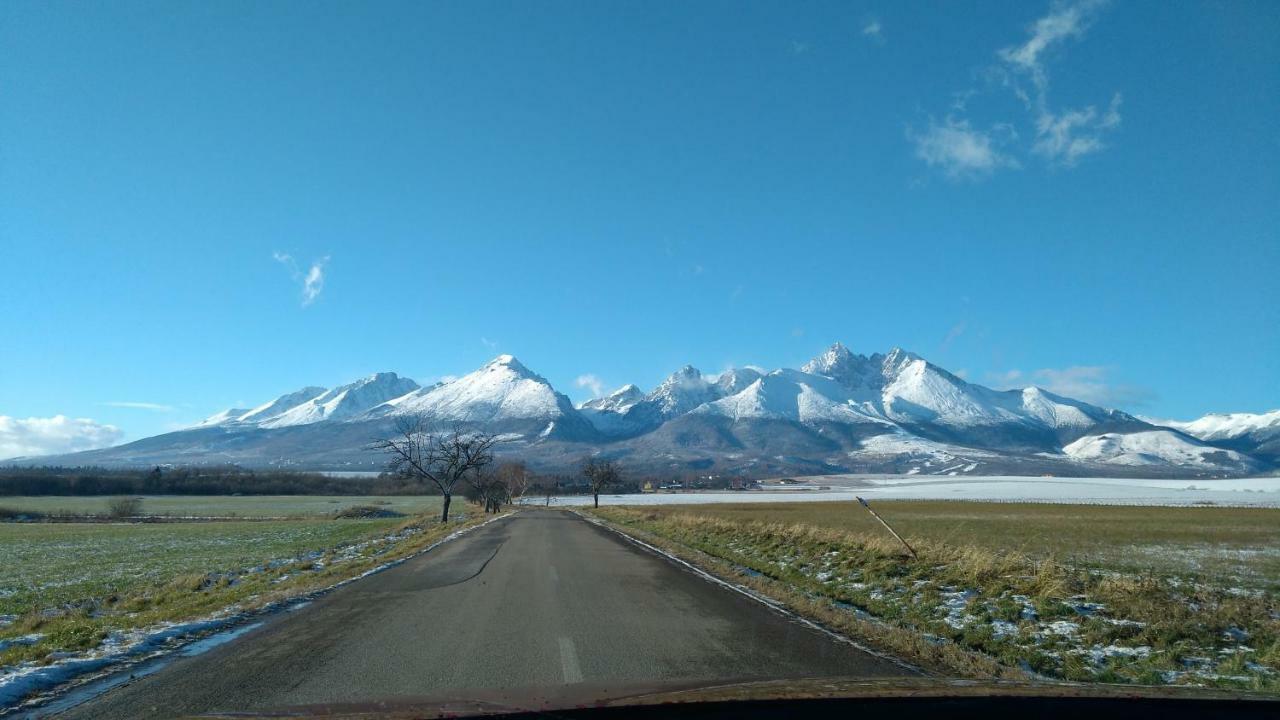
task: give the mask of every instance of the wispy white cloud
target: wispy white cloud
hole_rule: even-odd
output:
[[[1001,372],[991,372],[987,373],[987,381],[990,386],[999,389],[1021,388],[1026,376],[1021,370],[1016,369],[1012,369]]]
[[[1064,109],[1053,108],[1049,100],[1050,79],[1049,60],[1067,40],[1083,38],[1106,0],[1067,0],[1053,3],[1048,13],[1030,25],[1026,41],[996,51],[997,62],[980,73],[992,86],[1010,91],[1022,102],[1030,116],[1029,146],[1012,144],[1018,139],[1011,123],[996,123],[989,132],[973,128],[964,117],[978,92],[972,88],[953,94],[952,113],[942,125],[931,121],[928,132],[909,135],[916,145],[916,156],[953,177],[981,178],[1002,167],[1020,167],[1014,153],[1029,150],[1030,154],[1043,158],[1050,166],[1071,167],[1084,157],[1106,148],[1104,138],[1121,125],[1121,94],[1115,91],[1105,110],[1093,105]],[[1008,128],[1010,134],[1005,138],[992,134],[996,128]],[[1010,139],[1010,144],[997,152],[995,140]]]
[[[580,388],[584,388],[591,392],[593,398],[602,396],[604,392],[605,386],[604,382],[596,375],[587,373],[579,376],[575,379],[575,385]]]
[[[32,417],[24,419],[0,415],[0,459],[67,453],[106,447],[116,443],[122,438],[123,434],[119,428],[86,418],[71,418],[61,415],[45,418]]]
[[[1036,138],[1032,151],[1055,165],[1072,166],[1082,157],[1103,149],[1102,135],[1120,126],[1120,93],[1114,93],[1108,109],[1100,113],[1095,106],[1057,111],[1051,108],[1048,100],[1050,81],[1044,56],[1066,40],[1082,37],[1106,0],[1079,0],[1057,3],[1047,15],[1037,20],[1030,28],[1030,36],[1023,44],[1002,49],[997,54],[1011,73],[1011,87],[1034,115]],[[1030,89],[1021,84],[1028,80]]]
[[[806,53],[810,49],[810,45],[805,42],[797,40],[792,40],[790,45],[792,53],[796,55],[800,55]]]
[[[1059,2],[1055,4],[1049,14],[1036,20],[1031,27],[1031,36],[1024,44],[999,50],[1000,57],[1010,64],[1020,67],[1035,76],[1040,83],[1047,84],[1041,56],[1048,50],[1068,38],[1081,37],[1093,19],[1095,12],[1105,4],[1105,0],[1078,0],[1074,2]]]
[[[960,321],[951,327],[941,343],[941,350],[946,351],[954,341],[963,335],[967,329],[967,321]]]
[[[931,119],[927,129],[920,134],[908,129],[908,137],[915,142],[916,156],[930,166],[943,170],[947,176],[954,179],[982,177],[1001,167],[1018,167],[1017,161],[1001,151],[999,146],[1004,138],[1008,136],[1010,129],[1002,126],[988,131],[976,129],[966,120],[947,117],[942,124]]]
[[[172,406],[158,403],[127,401],[113,401],[100,403],[110,407],[147,410],[157,412],[172,412],[175,408]]]
[[[1037,139],[1031,150],[1050,161],[1067,167],[1074,166],[1081,157],[1102,150],[1105,146],[1102,140],[1103,133],[1119,126],[1121,121],[1119,110],[1122,98],[1120,93],[1115,93],[1107,110],[1100,114],[1094,106],[1088,106],[1082,109],[1065,111],[1056,115],[1047,111],[1041,112],[1037,118]]]
[[[479,338],[481,343],[490,350],[496,349],[499,344],[497,341],[489,339],[483,336]]]
[[[324,281],[323,265],[330,259],[327,256],[312,264],[305,277],[303,283],[303,306],[311,304],[320,294],[323,289]]]
[[[277,251],[272,253],[275,260],[285,266],[288,270],[292,279],[300,284],[301,288],[302,306],[306,307],[313,303],[320,295],[324,288],[325,276],[325,267],[330,260],[330,256],[324,256],[314,261],[304,273],[294,258],[289,254]]]
[[[862,30],[862,35],[877,41],[883,41],[884,37],[882,24],[879,19],[873,17],[866,20],[863,25]]]
[[[1016,389],[1028,386],[1035,386],[1066,397],[1108,407],[1140,407],[1149,403],[1154,399],[1154,394],[1148,389],[1137,386],[1115,383],[1110,380],[1110,369],[1103,366],[1072,366],[1064,368],[1042,368],[1026,373],[1016,369],[987,375],[988,384],[998,389]]]

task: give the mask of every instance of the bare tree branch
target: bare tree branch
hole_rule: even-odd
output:
[[[385,471],[423,483],[430,482],[443,496],[442,522],[446,522],[456,483],[473,475],[479,477],[494,460],[493,449],[500,442],[498,436],[480,431],[468,431],[459,423],[454,423],[448,431],[440,431],[430,415],[419,413],[397,417],[391,437],[376,439],[369,447],[389,454]]]
[[[599,506],[599,495],[601,490],[610,486],[617,485],[621,479],[620,469],[616,461],[609,459],[599,459],[590,455],[582,460],[582,473],[587,480],[592,490],[595,508]]]

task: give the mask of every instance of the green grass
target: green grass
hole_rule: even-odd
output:
[[[1062,560],[1078,565],[1130,572],[1153,572],[1179,575],[1280,592],[1280,510],[1263,508],[1157,507],[995,503],[943,501],[878,501],[872,506],[909,541],[913,538]],[[671,512],[740,522],[762,521],[804,525],[855,532],[884,533],[883,529],[858,503],[799,503],[662,506]]]
[[[35,636],[35,642],[0,648],[0,668],[26,662],[47,662],[59,652],[89,650],[113,634],[167,622],[199,618],[226,611],[248,610],[334,584],[387,561],[413,553],[451,531],[482,520],[485,516],[458,502],[447,526],[439,523],[433,507],[430,514],[406,518],[362,520],[310,519],[245,521],[144,523],[0,523],[0,617],[0,639]]]
[[[36,609],[54,608],[122,593],[142,584],[162,584],[177,576],[195,573],[226,572],[252,568],[276,560],[296,557],[312,550],[355,542],[400,524],[397,520],[299,521],[136,524],[76,523],[0,523],[0,589],[0,615],[22,615]]]
[[[943,672],[998,677],[1026,670],[1069,680],[1133,683],[1187,683],[1280,692],[1280,605],[1272,591],[1248,585],[1219,565],[1210,575],[1187,563],[1162,556],[1155,565],[1124,551],[1124,547],[1251,547],[1275,537],[1280,512],[1158,508],[1117,508],[959,503],[884,502],[874,506],[904,534],[920,554],[915,561],[860,506],[820,504],[658,506],[645,508],[602,508],[594,513],[784,602],[885,649]],[[1276,575],[1250,575],[1251,582],[1274,588]]]
[[[217,517],[316,517],[327,516],[339,509],[362,505],[374,505],[405,514],[427,513],[440,508],[440,498],[435,496],[186,496],[141,496],[143,514],[150,515]],[[108,496],[14,496],[0,498],[0,508],[51,514],[99,514],[107,511]]]

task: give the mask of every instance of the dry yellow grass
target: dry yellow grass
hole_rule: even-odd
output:
[[[986,676],[1032,672],[1065,679],[1115,682],[1208,684],[1276,692],[1280,657],[1280,609],[1273,594],[1143,569],[1117,568],[1053,557],[1052,553],[994,549],[990,533],[974,533],[983,543],[958,542],[954,532],[935,528],[933,534],[907,535],[920,558],[911,559],[900,544],[877,526],[834,527],[798,520],[802,513],[783,513],[788,522],[775,521],[767,507],[738,508],[661,506],[650,508],[604,508],[595,513],[628,532],[639,533],[789,603],[795,609],[925,666],[961,674]],[[1114,534],[1133,538],[1133,533],[1120,527]]]

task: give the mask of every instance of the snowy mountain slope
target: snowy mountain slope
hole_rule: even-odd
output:
[[[1180,430],[1185,433],[1204,441],[1230,440],[1251,435],[1280,435],[1280,409],[1266,413],[1256,414],[1250,413],[1208,414],[1195,420],[1183,422],[1167,420],[1153,422]]]
[[[589,421],[602,432],[613,437],[629,436],[653,430],[665,422],[703,407],[724,397],[744,390],[764,375],[758,368],[731,368],[713,379],[702,374],[698,369],[688,365],[673,373],[649,394],[636,398],[633,391],[623,402],[609,401],[592,406],[588,404],[581,406]]]
[[[887,354],[855,355],[838,342],[804,366],[806,372],[828,376],[848,390],[852,398],[876,409],[876,413],[915,431],[937,435],[939,439],[962,440],[967,436],[983,445],[1006,443],[1015,439],[1019,445],[1053,450],[1059,442],[1071,440],[1102,424],[1109,429],[1148,429],[1144,423],[1127,414],[1075,401],[1032,386],[1021,390],[998,391],[968,382],[910,352],[895,348]]]
[[[837,342],[822,353],[802,366],[801,370],[806,373],[825,376],[834,380],[849,390],[855,398],[862,401],[879,400],[885,384],[886,355],[876,353],[869,356],[856,355],[841,343]]]
[[[600,411],[623,412],[636,403],[644,399],[645,395],[635,384],[628,384],[605,396],[585,401],[577,406],[579,410],[591,410]]]
[[[224,410],[193,428],[105,449],[55,458],[50,461],[97,464],[234,462],[249,465],[337,467],[377,465],[366,446],[404,414],[424,412],[443,422],[461,422],[511,437],[503,452],[518,453],[553,471],[565,471],[587,452],[608,452],[637,467],[761,474],[770,472],[1019,473],[1074,475],[1099,471],[1192,476],[1245,473],[1280,467],[1280,430],[1269,440],[1277,414],[1214,416],[1185,424],[1188,433],[1203,431],[1208,441],[1149,424],[1121,411],[1098,407],[1037,388],[999,391],[971,383],[901,348],[883,354],[859,355],[836,343],[798,370],[743,367],[707,377],[691,365],[679,369],[646,395],[632,384],[576,407],[543,378],[509,355],[498,356],[467,376],[426,388],[388,372],[335,388],[306,387],[249,410]]]
[[[669,376],[657,387],[641,399],[618,411],[607,410],[588,415],[588,419],[599,431],[614,437],[632,436],[653,430],[672,418],[685,414],[703,404],[719,398],[720,393],[716,385],[708,379],[696,368],[686,365]]]
[[[1083,437],[1063,447],[1063,454],[1074,459],[1123,465],[1167,465],[1190,466],[1209,469],[1252,469],[1256,463],[1239,453],[1210,446],[1170,430],[1153,430],[1127,434],[1108,433]]]
[[[760,377],[738,393],[701,405],[691,412],[723,416],[738,421],[753,419],[781,419],[804,423],[832,422],[853,424],[872,423],[891,425],[870,403],[858,403],[849,391],[830,378],[795,370],[781,369]]]
[[[690,365],[686,365],[669,376],[636,407],[654,407],[660,417],[667,418],[686,413],[703,404],[719,398],[719,392],[716,385],[705,378],[699,370]]]
[[[971,448],[933,441],[915,436],[896,428],[894,431],[870,437],[863,440],[857,449],[848,453],[851,459],[865,462],[887,461],[896,463],[900,472],[904,474],[945,474],[956,475],[988,472],[990,466],[1003,460],[999,454],[986,450]]]
[[[211,427],[233,422],[241,416],[249,412],[248,408],[232,408],[218,412],[211,416],[192,426],[194,428]]]
[[[1192,421],[1183,422],[1167,420],[1151,420],[1154,424],[1171,427],[1212,445],[1246,454],[1254,458],[1280,467],[1280,409],[1259,414],[1248,413],[1209,414]]]
[[[746,367],[742,368],[731,368],[720,374],[714,382],[717,394],[724,397],[740,392],[765,375],[767,371],[754,367]]]
[[[439,421],[469,423],[488,427],[493,430],[533,436],[589,439],[596,435],[595,430],[564,395],[556,391],[546,379],[530,370],[511,355],[504,354],[497,357],[474,372],[446,383],[417,390],[373,408],[366,416],[373,418],[423,412]]]
[[[556,392],[546,380],[532,372],[511,355],[500,355],[476,371],[447,383],[413,392],[389,401],[379,408],[387,414],[426,413],[439,419],[482,423],[509,420],[542,419],[553,420],[574,410],[566,397]]]
[[[645,394],[636,385],[628,384],[606,396],[589,400],[579,405],[577,409],[584,418],[588,422],[599,432],[614,437],[632,434],[638,429],[625,418],[625,414],[636,404],[645,399]]]
[[[405,395],[419,388],[418,384],[409,378],[402,378],[392,371],[372,375],[352,383],[335,388],[259,423],[260,427],[275,428],[308,424],[326,420],[338,420],[352,418],[388,401]]]
[[[274,400],[259,406],[236,418],[231,422],[240,423],[260,423],[273,420],[294,407],[316,398],[327,392],[326,388],[315,386],[309,386],[281,396]]]

